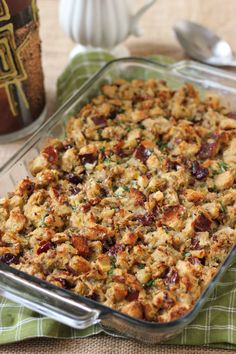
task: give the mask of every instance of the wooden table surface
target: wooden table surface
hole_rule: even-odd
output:
[[[158,0],[154,6],[147,12],[139,23],[145,32],[140,38],[130,37],[126,43],[133,55],[164,54],[172,56],[176,59],[184,59],[184,54],[176,40],[172,28],[176,21],[183,19],[188,19],[202,24],[208,27],[230,42],[236,53],[236,37],[235,33],[236,17],[236,0]],[[58,23],[58,0],[38,0],[38,5],[40,10],[41,22],[41,32],[44,74],[45,74],[45,84],[48,102],[49,115],[54,111],[56,80],[65,67],[68,61],[68,56],[74,45],[71,41],[60,29]],[[53,340],[45,347],[46,340],[40,339],[18,345],[5,346],[1,347],[1,353],[44,353],[46,349],[51,354],[54,346],[56,351],[57,345]],[[1,164],[9,158],[21,145],[25,141],[20,141],[10,144],[0,145],[0,158]],[[102,351],[98,339],[97,350],[93,349],[92,353],[119,353],[117,339],[108,338],[106,344],[109,349]],[[165,353],[185,353],[187,348],[177,347],[167,347],[166,345],[165,349],[159,347],[158,352]],[[223,350],[210,350],[193,348],[189,348],[188,353],[223,353]],[[56,352],[65,353],[72,353],[73,341],[65,341],[64,349]],[[94,341],[94,339],[84,339],[78,347],[78,353],[84,353],[81,348],[84,346],[88,348],[89,343]],[[137,349],[134,343],[133,347],[129,345],[129,350],[125,352],[150,352],[149,348]],[[143,4],[145,0],[135,0],[135,7]],[[115,350],[111,349],[115,343]],[[40,351],[40,342],[43,346]]]

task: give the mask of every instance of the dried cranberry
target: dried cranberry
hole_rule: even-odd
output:
[[[69,288],[69,284],[67,280],[63,278],[59,277],[55,277],[54,280],[55,281],[59,282],[61,284],[62,288]]]
[[[216,155],[217,151],[217,146],[218,146],[217,142],[213,142],[209,143],[207,142],[202,144],[198,153],[199,158],[203,160],[214,157]]]
[[[77,184],[81,183],[83,179],[82,180],[81,176],[75,175],[77,174],[69,173],[67,177],[67,178],[69,182],[77,185]]]
[[[102,115],[99,115],[92,117],[92,119],[95,125],[101,127],[103,127],[107,125],[107,120],[106,116]]]
[[[66,270],[70,273],[69,274],[75,275],[73,276],[78,276],[78,272],[67,264],[66,266]]]
[[[33,192],[35,188],[35,183],[31,181],[28,179],[26,184],[25,187],[26,192],[27,190],[27,195],[30,196]]]
[[[88,154],[80,155],[79,156],[80,160],[83,165],[89,163],[89,164],[93,164],[96,160],[97,162],[97,156],[93,154],[89,153]]]
[[[114,109],[109,113],[108,118],[112,120],[115,119],[118,113],[119,112],[115,109]]]
[[[13,263],[14,264],[18,264],[19,262],[20,255],[14,255],[10,253],[6,253],[1,256],[0,257],[0,261],[8,265]]]
[[[201,249],[200,243],[199,239],[197,235],[194,235],[191,239],[191,244],[190,249],[194,250],[198,250]]]
[[[61,192],[60,187],[54,188],[56,187],[52,187],[53,193],[56,199],[60,199],[59,198],[61,194]]]
[[[85,205],[84,203],[81,207],[81,208],[84,213],[88,212],[91,208],[91,204],[87,203]]]
[[[192,264],[194,265],[199,264],[201,264],[201,261],[196,257],[188,257],[188,261]]]
[[[202,167],[198,162],[198,161],[195,160],[194,162],[193,160],[191,173],[197,180],[201,180],[207,177],[209,173],[207,168]]]
[[[165,80],[161,80],[160,79],[159,84],[163,84],[161,85],[167,86],[167,82]],[[174,90],[174,92],[175,92],[175,91]]]
[[[179,278],[177,270],[173,268],[171,268],[168,273],[167,273],[165,278],[164,281],[167,286],[168,286],[172,284],[176,284],[178,282]]]
[[[174,302],[174,300],[169,297],[168,293],[165,292],[164,294],[162,308],[164,309],[168,309],[173,306]]]
[[[80,191],[81,189],[77,187],[73,186],[69,186],[71,187],[69,189],[72,195],[77,195]]]
[[[73,148],[73,144],[69,142],[64,142],[63,145],[63,147],[65,151],[70,149]]]
[[[227,118],[228,117],[232,119],[236,119],[236,112],[231,112],[227,114]]]
[[[152,98],[151,96],[146,93],[141,93],[143,94],[134,94],[132,98],[132,105],[134,105],[139,102],[143,102],[144,101]]]
[[[88,298],[95,301],[99,301],[99,297],[98,294],[94,293],[92,293],[92,294],[87,296]]]
[[[157,93],[157,97],[160,98],[160,99],[162,102],[163,103],[167,101],[172,95],[169,91],[164,90],[162,91],[158,91]],[[175,90],[174,93],[175,95]]]
[[[205,215],[206,214],[201,213],[195,220],[193,223],[194,230],[199,232],[208,231],[210,229],[211,225],[211,220],[208,219]]]
[[[119,156],[120,157],[126,157],[127,155],[123,149],[122,148],[124,145],[124,141],[122,141],[124,140],[120,141],[114,146],[114,150],[115,154]]]
[[[137,220],[144,226],[150,226],[155,222],[156,218],[157,217],[153,214],[155,213],[145,213],[147,214],[139,215],[137,216]]]
[[[144,193],[135,188],[131,188],[130,192],[131,198],[132,196],[135,200],[135,201],[134,205],[136,206],[143,205],[146,200],[146,197]]]
[[[48,250],[53,248],[53,244],[51,242],[47,241],[42,241],[40,244],[39,248],[37,250],[37,255],[41,255],[39,254],[44,253],[48,251]]]
[[[125,283],[125,277],[124,276],[120,276],[116,275],[117,276],[112,276],[112,280],[115,282],[121,283]]]
[[[122,158],[127,156],[127,154],[123,149],[119,148],[115,150],[117,151],[115,152],[116,154],[117,155]]]
[[[138,299],[139,295],[139,291],[135,290],[130,290],[132,291],[129,291],[126,297],[126,300],[130,301],[134,301]]]
[[[124,244],[120,244],[118,243],[113,246],[109,248],[108,253],[109,256],[115,256],[120,252],[124,251],[125,250],[125,246]]]
[[[168,171],[175,170],[173,171],[177,171],[178,167],[179,167],[179,163],[177,161],[173,161],[169,160],[167,162],[167,167]]]
[[[53,163],[55,163],[58,159],[58,153],[55,147],[51,146],[46,147],[43,151],[43,153],[46,157],[48,161],[48,162]]]
[[[141,161],[141,162],[145,163],[147,159],[148,159],[151,154],[151,151],[143,146],[141,143],[136,150],[135,153],[135,157]]]
[[[101,240],[102,244],[102,252],[104,253],[108,251],[113,245],[114,247],[115,241],[113,238],[105,238]]]

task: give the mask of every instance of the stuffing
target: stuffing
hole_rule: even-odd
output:
[[[101,92],[69,119],[66,125],[66,136],[64,140],[51,139],[29,165],[32,178],[27,177],[18,183],[14,191],[0,201],[0,261],[55,285],[102,303],[135,318],[149,321],[166,322],[182,317],[190,310],[221,265],[236,240],[236,194],[235,190],[236,158],[235,121],[217,97],[208,97],[201,101],[196,89],[188,83],[173,91],[163,80],[131,81],[117,80],[100,88]]]

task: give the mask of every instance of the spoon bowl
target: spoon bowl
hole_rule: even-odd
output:
[[[236,66],[236,59],[234,55],[233,51],[229,43],[219,37],[214,33],[208,29],[200,25],[190,21],[185,20],[181,20],[175,24],[174,29],[176,36],[179,42],[185,50],[188,55],[193,58],[197,60],[205,63],[210,65],[219,66]]]

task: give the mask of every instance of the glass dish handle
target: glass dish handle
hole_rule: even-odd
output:
[[[218,88],[221,90],[225,88],[228,93],[232,90],[235,95],[236,83],[236,74],[222,69],[220,69],[192,61],[188,60],[185,60],[169,65],[169,67],[173,73],[179,76],[184,78],[189,81],[193,81],[195,83],[199,82],[199,83],[207,88],[211,88],[215,89]]]
[[[0,295],[1,295],[9,299],[46,316],[77,329],[83,329],[100,322],[99,317],[100,311],[90,308],[81,302],[81,303],[72,299],[73,295],[68,293],[68,297],[66,297],[64,292],[60,294],[60,288],[53,288],[49,290],[47,283],[39,281],[39,283],[30,280],[23,276],[19,277],[10,271],[0,269]],[[5,268],[5,265],[0,265],[1,268]]]

